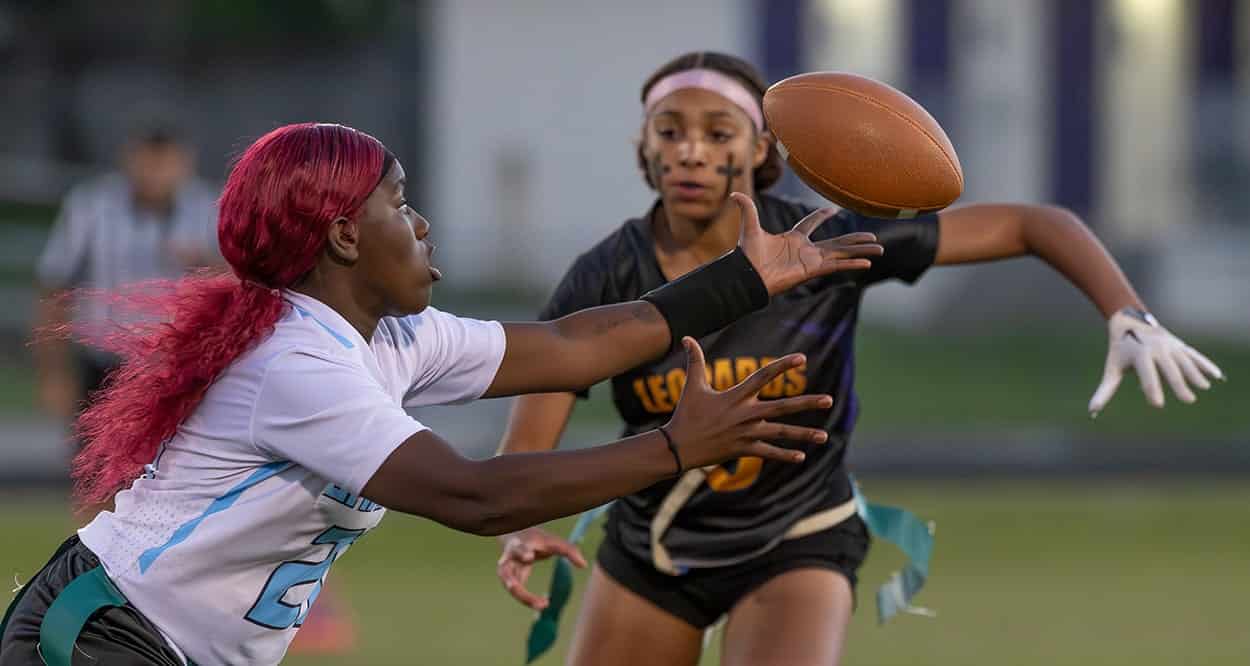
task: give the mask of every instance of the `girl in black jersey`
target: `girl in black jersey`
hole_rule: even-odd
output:
[[[932,264],[948,265],[1033,255],[1047,262],[1090,298],[1108,320],[1112,337],[1104,380],[1089,407],[1096,412],[1111,398],[1124,368],[1135,368],[1150,403],[1162,407],[1161,372],[1181,401],[1194,401],[1190,385],[1208,389],[1207,376],[1222,378],[1219,369],[1157,324],[1111,257],[1078,217],[1060,207],[1019,204],[974,204],[904,221],[869,219],[844,210],[814,232],[822,239],[858,230],[875,233],[886,249],[869,270],[831,275],[778,297],[765,309],[701,339],[709,360],[707,377],[714,387],[727,387],[787,351],[804,352],[808,362],[772,382],[760,395],[776,398],[814,392],[834,395],[833,408],[794,416],[789,422],[827,430],[829,445],[809,452],[805,466],[785,466],[746,457],[724,466],[692,470],[614,503],[567,661],[572,664],[696,664],[704,629],[728,614],[722,659],[729,665],[824,665],[838,663],[852,607],[856,572],[868,551],[869,537],[855,510],[843,456],[856,419],[853,344],[860,300],[864,288],[892,277],[913,283]],[[643,86],[644,122],[637,157],[646,182],[659,193],[656,202],[576,260],[540,317],[547,320],[581,309],[630,300],[732,250],[740,229],[739,210],[727,198],[732,190],[753,194],[765,230],[787,230],[811,210],[762,193],[782,175],[782,160],[764,124],[760,104],[765,84],[750,65],[730,55],[692,52],[663,65]],[[679,353],[613,377],[613,399],[630,435],[666,421],[686,381]],[[519,397],[501,448],[506,453],[547,450],[556,446],[574,405],[574,392]],[[504,537],[498,575],[515,598],[537,610],[548,603],[523,587],[535,560],[576,550],[563,540],[533,528]]]

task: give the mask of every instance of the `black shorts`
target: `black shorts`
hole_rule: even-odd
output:
[[[822,568],[840,573],[846,577],[854,591],[857,581],[857,571],[867,556],[870,540],[866,526],[858,516],[853,516],[838,525],[804,537],[783,541],[771,550],[750,560],[730,566],[691,570],[684,575],[672,576],[656,570],[650,561],[641,559],[627,552],[615,536],[616,531],[609,523],[606,537],[597,554],[597,564],[615,581],[669,613],[700,629],[711,626],[745,596],[773,578],[789,571],[804,568]]]
[[[45,612],[59,593],[77,576],[98,566],[100,560],[73,535],[60,547],[43,569],[22,588],[0,636],[0,666],[40,666],[44,663],[38,651],[40,629]],[[154,625],[135,608],[128,605],[99,610],[84,626],[76,641],[72,664],[135,666],[179,666],[183,663],[170,647]]]

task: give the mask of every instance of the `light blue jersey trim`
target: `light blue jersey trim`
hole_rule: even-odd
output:
[[[351,349],[355,347],[352,341],[342,335],[323,322],[307,310],[299,305],[292,304],[298,313],[303,317],[311,318],[326,331],[330,334],[346,348]]]
[[[260,467],[246,479],[213,501],[202,514],[181,525],[171,536],[165,544],[148,549],[138,558],[140,573],[144,573],[163,552],[187,539],[204,519],[214,514],[229,509],[247,489],[290,468],[295,463],[288,461],[276,461]]]

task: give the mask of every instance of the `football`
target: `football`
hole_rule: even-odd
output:
[[[944,130],[922,106],[894,87],[866,77],[840,72],[812,72],[789,77],[771,86],[764,95],[763,108],[769,127],[789,165],[806,184],[832,202],[868,216],[883,218],[905,218],[942,209],[954,202],[963,192],[963,174],[957,155]]]

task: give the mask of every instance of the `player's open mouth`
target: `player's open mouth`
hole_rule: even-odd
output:
[[[431,264],[432,256],[438,247],[434,243],[427,241],[427,245],[428,249],[426,258],[428,270],[433,281],[438,281],[442,279],[442,272]]]
[[[679,195],[683,196],[696,197],[701,195],[709,188],[693,181],[682,181],[674,184],[672,189]]]

